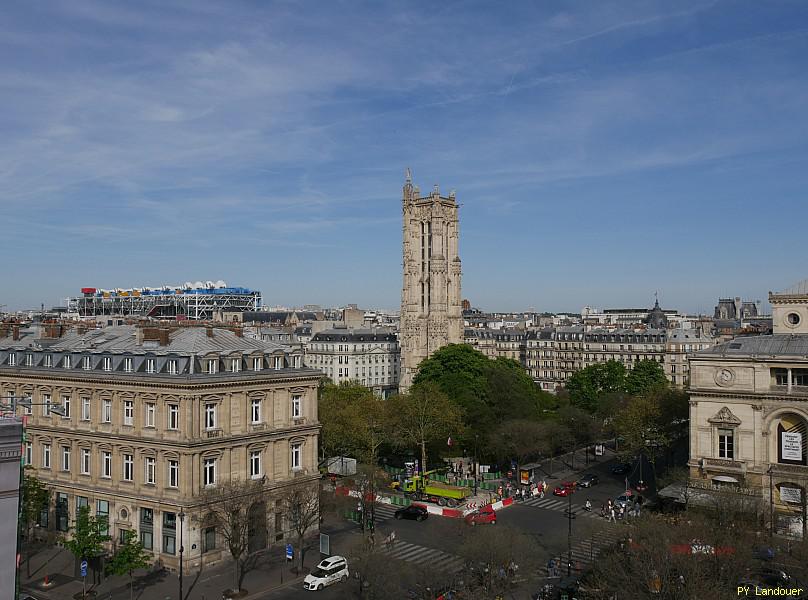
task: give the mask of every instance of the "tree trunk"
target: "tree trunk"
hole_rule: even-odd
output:
[[[133,587],[133,576],[131,570],[130,572],[130,600],[134,600]]]
[[[304,560],[303,541],[303,535],[298,535],[299,558],[298,562],[299,566],[299,575],[303,575],[303,564]]]
[[[421,441],[421,458],[422,462],[421,471],[424,476],[427,471],[425,441],[423,438]]]
[[[239,562],[238,558],[234,557],[234,575],[233,588],[233,592],[237,592],[240,590],[239,579]]]

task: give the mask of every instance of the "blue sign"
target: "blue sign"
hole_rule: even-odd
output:
[[[87,573],[88,564],[86,560],[82,560],[80,564],[80,573],[82,577],[86,577]]]
[[[294,554],[293,548],[292,544],[286,544],[286,559],[290,561],[293,560]]]

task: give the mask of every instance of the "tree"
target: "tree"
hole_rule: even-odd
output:
[[[659,422],[660,409],[658,395],[632,397],[624,407],[613,420],[613,427],[615,432],[621,439],[619,454],[624,458],[632,457],[642,454],[650,455],[653,464],[658,449],[668,447],[670,440],[664,426]]]
[[[629,372],[625,379],[625,388],[628,393],[634,395],[640,395],[666,388],[670,386],[661,364],[654,360],[640,360]]]
[[[325,381],[320,386],[318,415],[323,427],[321,432],[320,441],[321,447],[325,455],[323,458],[355,453],[362,444],[357,438],[357,430],[358,424],[356,420],[357,413],[373,401],[377,400],[371,390],[354,381],[335,384]]]
[[[495,428],[491,440],[490,449],[501,463],[505,463],[514,457],[519,464],[523,464],[529,459],[541,453],[543,448],[541,437],[544,431],[543,424],[538,422],[519,419],[504,422]]]
[[[70,531],[71,537],[64,542],[65,547],[72,553],[77,561],[86,560],[99,556],[104,550],[103,543],[112,539],[106,533],[108,529],[108,518],[104,516],[90,516],[89,511],[89,506],[80,506],[74,525]]]
[[[249,550],[250,509],[255,503],[264,504],[268,496],[263,480],[249,480],[245,481],[233,480],[204,488],[200,496],[199,502],[204,512],[195,515],[193,519],[203,527],[215,527],[218,535],[222,537],[234,561],[233,582],[232,591],[238,592],[240,588],[242,561]]]
[[[49,504],[50,490],[40,481],[34,475],[26,474],[23,479],[22,500],[21,514],[22,520],[21,525],[24,529],[26,537],[28,550],[27,565],[27,573],[30,578],[30,563],[32,556],[34,531],[40,516],[43,509],[47,509]]]
[[[319,499],[320,493],[318,483],[314,481],[294,484],[286,488],[281,495],[282,503],[290,526],[296,534],[298,543],[298,572],[302,573],[306,548],[304,544],[305,535],[318,524],[320,512]]]
[[[541,428],[539,434],[541,453],[550,458],[550,475],[553,471],[553,461],[557,450],[563,446],[565,441],[570,438],[571,434],[568,428],[563,424],[557,421],[551,420],[540,423]]]
[[[619,394],[626,391],[626,370],[623,364],[614,360],[610,360],[603,363],[596,363],[573,373],[567,382],[565,387],[569,394],[571,403],[575,406],[592,413],[598,412],[598,404],[602,396],[610,394]]]
[[[427,445],[433,442],[448,439],[451,435],[457,436],[462,429],[461,411],[435,384],[423,383],[413,387],[411,393],[394,397],[388,401],[394,421],[394,434],[402,446],[419,446],[421,453],[421,464],[422,472],[427,471]]]
[[[107,571],[112,574],[117,575],[126,575],[129,577],[130,599],[133,599],[133,575],[135,570],[148,568],[150,564],[150,554],[144,550],[142,543],[138,540],[135,531],[128,530],[125,535],[124,543],[118,547],[115,553],[107,564]]]

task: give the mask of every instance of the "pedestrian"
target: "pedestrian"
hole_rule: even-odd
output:
[[[555,562],[553,558],[552,558],[548,561],[547,566],[548,578],[551,578],[555,576]]]
[[[584,511],[585,510],[591,512],[592,507],[591,502],[588,498],[585,503]]]
[[[609,516],[607,520],[607,522],[612,522],[616,523],[616,516],[614,506],[612,506],[609,511]]]

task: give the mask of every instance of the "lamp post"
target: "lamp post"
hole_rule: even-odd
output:
[[[182,509],[181,509],[178,515],[180,522],[180,536],[179,559],[179,600],[183,600],[183,556],[184,552],[183,539],[183,526],[184,522],[185,514]]]
[[[570,576],[572,568],[571,546],[572,528],[572,519],[574,518],[572,510],[571,499],[571,490],[568,490],[568,508],[567,512],[568,524],[568,554],[567,575]]]
[[[474,468],[473,472],[474,482],[474,494],[476,498],[478,491],[479,463],[477,457],[478,435],[479,434],[475,434],[474,462]]]
[[[19,594],[19,572],[21,548],[21,529],[23,504],[22,499],[24,479],[24,472],[25,450],[22,446],[25,441],[25,429],[26,419],[23,418],[21,432],[21,447],[22,457],[20,461],[20,466],[18,492],[18,520],[16,542],[15,562],[16,566],[15,573],[15,594]],[[21,405],[27,408],[35,406],[48,406],[48,411],[58,415],[64,416],[65,412],[62,406],[53,404],[49,402],[43,403],[33,403],[31,397],[8,396],[4,398],[5,403],[0,403],[0,410],[9,410],[15,419],[17,406]]]

